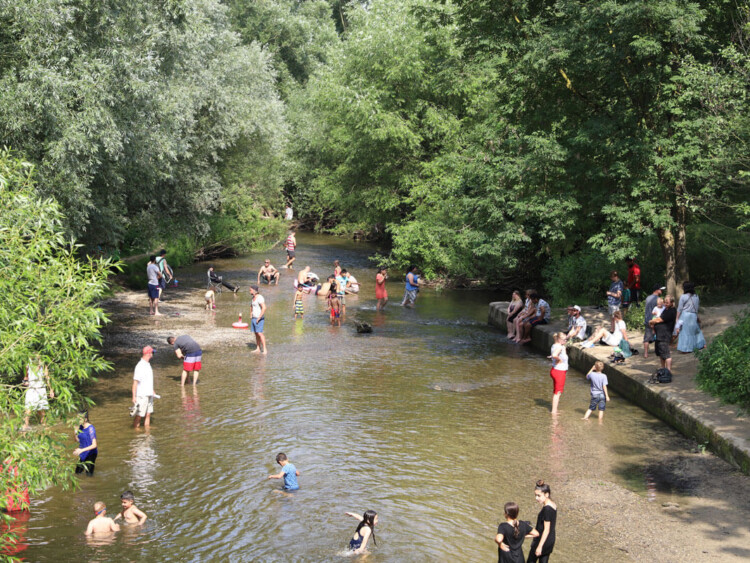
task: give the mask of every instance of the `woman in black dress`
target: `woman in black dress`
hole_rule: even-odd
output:
[[[518,521],[519,506],[513,502],[507,502],[504,507],[506,521],[499,525],[495,539],[498,546],[499,563],[524,563],[522,547],[524,540],[527,535],[534,537],[538,536],[538,532],[532,528],[530,523],[526,521]]]
[[[545,484],[543,480],[539,480],[536,484],[535,491],[535,499],[543,506],[539,513],[535,530],[537,532],[532,542],[530,551],[527,559],[527,563],[548,563],[549,557],[553,550],[555,542],[555,533],[557,510],[556,504],[551,500],[550,495],[551,491],[549,485]]]

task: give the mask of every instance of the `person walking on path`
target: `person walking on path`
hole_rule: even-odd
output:
[[[553,381],[553,396],[552,401],[551,414],[557,414],[560,397],[564,390],[567,372],[569,368],[568,357],[565,344],[567,339],[566,334],[562,332],[559,332],[554,335],[554,343],[551,348],[551,355],[547,357],[552,361],[552,367],[550,372],[550,376]]]
[[[509,502],[504,505],[504,511],[505,521],[499,525],[495,538],[495,542],[498,546],[498,559],[499,563],[524,563],[522,546],[527,535],[538,536],[538,532],[532,528],[530,522],[518,520],[519,506],[514,502]]]
[[[655,340],[654,331],[652,326],[650,323],[653,317],[654,308],[656,307],[658,299],[666,288],[660,284],[657,284],[653,286],[652,293],[645,299],[645,305],[644,324],[645,324],[643,341],[644,347],[644,358],[648,358],[649,343]]]
[[[271,263],[269,259],[266,259],[263,266],[259,270],[257,278],[257,283],[259,286],[262,280],[270,285],[273,283],[278,284],[280,273]]]
[[[24,422],[22,430],[27,432],[30,428],[30,418],[32,413],[35,412],[39,414],[40,423],[44,424],[45,413],[49,408],[48,397],[54,399],[54,391],[50,385],[50,380],[48,368],[42,364],[41,357],[37,354],[29,361],[23,382],[27,388],[25,394],[25,407]]]
[[[620,279],[617,271],[612,271],[610,275],[611,284],[609,289],[606,293],[607,297],[609,314],[611,318],[617,310],[618,312],[622,304],[622,297],[624,289],[624,285],[621,279]]]
[[[685,353],[689,353],[693,352],[697,349],[705,348],[706,342],[698,321],[698,314],[700,301],[695,291],[694,283],[687,281],[683,283],[683,294],[679,300],[676,313],[676,333],[678,337],[678,342],[677,347],[678,351]]]
[[[386,268],[382,266],[378,270],[375,279],[375,296],[377,300],[376,309],[378,311],[382,310],[386,305],[388,301],[388,296],[385,283],[388,277]]]
[[[267,349],[265,337],[263,332],[264,328],[265,313],[267,308],[263,297],[259,292],[259,287],[253,284],[249,289],[251,296],[252,313],[251,316],[251,330],[255,333],[256,343],[256,349],[252,353],[267,354]]]
[[[555,532],[556,526],[557,507],[550,497],[551,491],[549,486],[542,480],[538,480],[534,491],[535,499],[543,507],[539,513],[535,529],[536,533],[530,547],[527,563],[548,563],[550,554],[553,552],[556,536]]]
[[[295,253],[297,244],[295,236],[295,231],[291,230],[285,242],[285,246],[287,254],[288,259],[285,265],[286,269],[293,269],[293,262],[295,261],[296,257]]]
[[[521,298],[520,291],[518,290],[513,290],[512,297],[507,309],[507,316],[506,327],[508,340],[511,340],[515,338],[515,329],[514,320],[522,311],[524,304]]]
[[[150,426],[150,417],[153,412],[153,403],[155,395],[154,390],[154,380],[152,367],[150,363],[153,356],[154,351],[151,346],[145,346],[142,350],[142,357],[135,368],[132,389],[132,400],[134,407],[134,428],[139,429],[142,417],[144,420],[144,427],[148,429]]]
[[[81,413],[81,423],[75,436],[78,446],[72,453],[80,457],[74,473],[79,474],[85,472],[87,476],[93,476],[95,468],[95,464],[98,454],[98,446],[96,432],[94,426],[90,423],[87,410]]]
[[[582,419],[587,421],[594,410],[598,407],[599,411],[598,417],[600,422],[602,422],[606,406],[606,402],[610,401],[607,388],[608,384],[608,377],[603,373],[604,367],[604,363],[598,360],[588,373],[586,377],[590,382],[590,390],[591,398],[589,407]]]
[[[146,270],[148,283],[147,284],[150,308],[149,315],[161,316],[158,310],[158,306],[161,289],[160,287],[162,278],[159,268],[156,264],[156,256],[151,254]]]
[[[630,290],[630,303],[637,305],[640,303],[641,293],[641,271],[639,265],[635,262],[633,258],[629,257],[625,259],[628,269],[628,275],[627,282],[625,287]]]
[[[667,368],[671,373],[671,367],[672,361],[671,357],[670,346],[676,321],[676,311],[674,307],[674,297],[667,295],[664,300],[665,306],[659,317],[654,318],[649,322],[655,333],[655,353],[660,359],[662,368]]]
[[[192,384],[196,385],[199,377],[199,373],[202,368],[202,350],[195,340],[188,335],[182,335],[176,338],[172,336],[167,338],[167,342],[174,347],[175,354],[178,358],[183,360],[183,368],[181,376],[181,386],[184,386],[189,372],[192,372]]]

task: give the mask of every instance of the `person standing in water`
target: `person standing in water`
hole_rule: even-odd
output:
[[[372,537],[374,545],[377,545],[375,539],[374,528],[378,520],[377,512],[373,510],[366,510],[362,516],[351,512],[345,512],[346,515],[357,519],[360,521],[349,543],[349,549],[355,554],[360,554],[365,552],[368,541]]]
[[[288,259],[285,265],[286,269],[293,269],[293,263],[296,258],[296,254],[295,254],[297,243],[296,244],[295,231],[291,230],[285,242],[285,246],[287,254]]]
[[[596,361],[594,365],[589,372],[586,377],[590,381],[591,385],[590,389],[591,399],[589,407],[582,420],[588,420],[593,411],[598,407],[599,411],[598,417],[600,422],[603,422],[604,411],[606,407],[606,402],[610,401],[607,388],[608,384],[608,377],[603,373],[604,367],[604,363],[600,361]]]
[[[534,493],[535,499],[542,507],[538,515],[534,537],[532,541],[529,554],[526,563],[548,563],[550,554],[553,552],[555,541],[555,531],[556,525],[557,507],[550,497],[551,491],[549,485],[545,484],[543,480],[537,481]]]
[[[259,294],[259,289],[257,285],[252,285],[249,289],[251,296],[252,313],[251,328],[255,335],[257,348],[252,353],[267,354],[267,350],[265,336],[263,332],[264,328],[264,320],[266,309],[266,305],[263,296]]]
[[[411,265],[407,271],[405,285],[405,291],[401,306],[411,308],[413,308],[419,291],[419,286],[420,282],[417,267],[416,265]]]
[[[82,411],[81,414],[82,421],[75,438],[79,445],[72,454],[80,456],[75,472],[79,474],[85,471],[87,476],[93,476],[95,468],[95,462],[98,455],[98,446],[95,428],[89,421],[89,416],[87,411]]]
[[[386,305],[388,301],[388,296],[385,284],[387,277],[387,268],[381,266],[378,270],[375,280],[376,287],[375,288],[375,296],[377,300],[376,310],[382,310]]]
[[[295,292],[293,310],[294,314],[294,318],[296,321],[298,314],[303,320],[304,316],[303,296],[304,294],[301,287],[298,287]]]
[[[560,397],[564,390],[567,371],[569,367],[568,362],[568,357],[565,344],[568,336],[563,332],[559,332],[554,335],[554,343],[551,349],[551,355],[547,357],[552,361],[552,367],[550,372],[550,376],[553,381],[553,396],[552,401],[551,414],[557,414]]]
[[[519,507],[516,502],[509,502],[504,505],[504,515],[506,521],[501,523],[498,528],[495,540],[498,546],[498,559],[499,563],[524,563],[522,547],[525,537],[530,534],[535,537],[539,534],[532,527],[529,521],[518,521]]]
[[[288,459],[285,453],[279,453],[276,457],[276,462],[281,466],[282,470],[277,474],[268,475],[268,479],[284,479],[284,484],[283,489],[286,491],[292,491],[300,489],[297,478],[301,474],[292,463],[288,461]]]
[[[167,342],[174,347],[175,354],[178,358],[183,360],[183,368],[181,376],[181,385],[184,386],[187,378],[188,373],[192,372],[192,384],[196,385],[198,381],[200,371],[202,368],[202,350],[196,341],[188,335],[182,335],[176,338],[172,336],[167,338]]]

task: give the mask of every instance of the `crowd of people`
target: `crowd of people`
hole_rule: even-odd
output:
[[[622,281],[617,271],[610,271],[610,284],[603,297],[606,299],[609,323],[593,329],[588,324],[579,305],[567,306],[568,321],[566,331],[553,334],[553,343],[549,357],[552,363],[550,374],[553,381],[552,415],[558,412],[560,398],[564,390],[566,374],[569,366],[567,348],[574,345],[587,350],[599,344],[613,348],[612,362],[619,363],[639,352],[629,340],[624,314],[631,305],[638,305],[641,301],[641,270],[633,258],[627,258],[628,272],[627,282]],[[667,288],[658,282],[644,301],[643,338],[644,358],[648,358],[649,344],[654,343],[655,354],[660,359],[660,369],[667,370],[671,379],[672,360],[671,347],[676,340],[676,349],[683,353],[691,353],[706,346],[698,315],[700,302],[694,283],[687,281],[682,285],[683,293],[675,309],[675,298],[670,295],[662,297]],[[527,289],[523,301],[519,290],[513,291],[507,310],[506,324],[508,341],[521,344],[530,342],[533,327],[550,323],[550,305],[533,289]],[[604,364],[597,361],[586,377],[591,381],[591,405],[583,420],[588,420],[590,413],[598,408],[600,422],[609,397],[603,372]]]

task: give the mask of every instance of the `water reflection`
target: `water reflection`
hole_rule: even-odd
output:
[[[154,438],[148,429],[144,433],[137,436],[130,441],[130,459],[125,462],[131,467],[130,487],[139,491],[140,495],[147,495],[152,493],[151,487],[157,484],[155,477],[156,472],[159,466],[156,452],[154,448]]]

